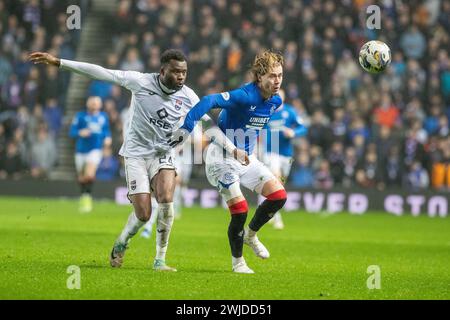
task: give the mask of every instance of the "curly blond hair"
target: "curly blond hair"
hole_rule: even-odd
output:
[[[284,66],[284,60],[283,56],[279,53],[274,52],[271,50],[266,50],[256,56],[253,63],[250,71],[251,71],[253,77],[253,81],[258,82],[258,77],[262,76],[268,73],[275,67],[280,66],[278,65]]]

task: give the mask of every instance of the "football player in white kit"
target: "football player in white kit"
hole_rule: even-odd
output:
[[[128,196],[134,207],[124,228],[114,244],[110,256],[110,263],[112,267],[121,267],[129,241],[150,218],[151,214],[151,194],[155,194],[158,205],[157,220],[156,253],[153,268],[159,271],[176,271],[176,269],[166,265],[165,260],[169,237],[173,222],[174,214],[173,196],[175,187],[176,169],[174,165],[174,153],[167,141],[167,137],[181,125],[183,116],[200,100],[194,91],[184,84],[187,72],[187,60],[181,51],[171,49],[164,52],[161,56],[161,66],[160,73],[143,73],[132,71],[110,70],[97,65],[56,58],[48,53],[38,52],[32,53],[29,59],[36,64],[41,63],[56,66],[64,70],[71,71],[94,79],[111,82],[121,86],[131,91],[130,114],[129,124],[126,128],[125,138],[119,153],[125,159],[125,170],[128,189]]]
[[[185,145],[174,148],[175,156],[174,164],[177,169],[176,185],[174,192],[174,218],[179,219],[181,218],[183,203],[183,195],[187,188],[191,175],[193,166],[193,162],[191,150],[191,142],[194,147],[194,151],[197,150],[203,151],[201,145],[203,136],[200,127],[196,126],[192,134]],[[152,215],[149,221],[145,224],[141,233],[142,237],[147,239],[151,237],[153,226],[156,221],[156,215]],[[152,210],[157,211],[157,203],[152,198]],[[185,148],[187,144],[188,148]]]

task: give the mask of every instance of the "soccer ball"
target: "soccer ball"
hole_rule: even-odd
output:
[[[385,70],[391,61],[391,53],[390,49],[387,44],[381,41],[373,40],[364,44],[361,48],[359,55],[359,62],[362,68],[366,71],[375,74],[379,73]]]

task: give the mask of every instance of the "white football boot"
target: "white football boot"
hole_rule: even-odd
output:
[[[272,220],[273,220],[273,225],[274,229],[279,230],[280,230],[284,229],[284,225],[280,212],[276,212],[274,216]]]
[[[242,257],[242,260],[234,265],[232,267],[232,271],[236,273],[249,274],[253,274],[254,272],[253,270],[248,267],[244,259]]]
[[[249,237],[248,232],[248,228],[249,227],[245,228],[244,243],[245,244],[251,247],[254,252],[256,256],[262,259],[266,259],[270,257],[270,253],[269,252],[266,248],[259,240],[257,236]]]
[[[177,272],[177,269],[174,268],[167,265],[166,264],[164,260],[160,259],[156,259],[154,260],[153,269],[156,271],[162,271],[173,272]]]

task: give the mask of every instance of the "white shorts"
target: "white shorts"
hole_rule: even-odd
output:
[[[250,161],[249,165],[245,166],[241,164],[236,160],[234,158],[222,156],[223,149],[214,144],[209,144],[207,152],[205,162],[206,176],[211,185],[215,186],[223,196],[228,196],[223,194],[228,192],[229,186],[235,182],[238,182],[247,188],[260,194],[264,185],[267,181],[277,179],[268,168],[253,155],[249,157]]]
[[[88,162],[95,165],[97,168],[100,163],[102,159],[102,150],[100,149],[96,149],[86,153],[76,153],[75,156],[75,165],[77,173],[81,173],[84,167]]]
[[[276,175],[280,175],[285,178],[289,176],[293,160],[292,157],[285,156],[275,153],[266,153],[264,156],[264,162],[272,172]]]
[[[128,190],[128,195],[131,195],[141,193],[149,193],[153,192],[151,185],[151,181],[156,174],[162,169],[170,169],[177,170],[173,163],[174,160],[172,152],[165,155],[156,156],[153,158],[134,158],[124,157],[125,172]]]

